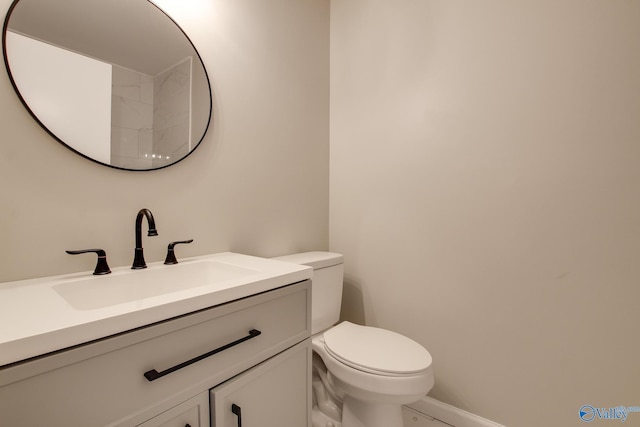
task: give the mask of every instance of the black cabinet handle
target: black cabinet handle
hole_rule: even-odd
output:
[[[153,381],[178,370],[188,366],[199,361],[228,349],[260,335],[261,331],[254,329],[249,331],[247,336],[217,348],[211,351],[179,364],[160,372],[154,369],[151,370],[144,373],[145,378],[149,381]]]
[[[238,427],[242,427],[242,422],[241,409],[238,405],[234,404],[232,404],[231,410],[237,417],[237,425]]]

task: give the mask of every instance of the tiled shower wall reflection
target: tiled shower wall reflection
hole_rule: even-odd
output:
[[[144,154],[153,152],[153,87],[153,77],[117,66],[113,64],[112,73],[111,163],[120,167],[136,169],[152,167],[151,159],[145,159]]]
[[[111,164],[122,168],[141,169],[163,166],[188,153],[189,147],[190,121],[191,61],[190,58],[154,77],[114,65],[112,73],[112,119]]]
[[[153,159],[154,168],[171,162],[186,155],[190,150],[190,126],[191,80],[191,57],[168,70],[156,76],[154,80],[154,98],[153,149],[162,157]]]

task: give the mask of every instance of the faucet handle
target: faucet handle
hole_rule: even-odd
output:
[[[191,239],[189,240],[181,241],[177,241],[169,243],[167,253],[166,260],[165,258],[164,264],[168,265],[177,264],[178,262],[175,256],[174,247],[178,244],[188,244],[194,241]]]
[[[102,249],[85,249],[83,250],[66,250],[66,253],[73,255],[88,253],[92,253],[92,252],[97,254],[97,262],[93,275],[102,275],[112,273],[107,263],[106,252]]]

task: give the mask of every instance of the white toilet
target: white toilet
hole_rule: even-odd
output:
[[[312,344],[314,352],[313,392],[314,396],[313,427],[402,427],[401,405],[413,402],[426,395],[434,383],[431,356],[426,349],[416,342],[402,335],[383,329],[357,325],[346,321],[334,326],[339,320],[343,283],[343,255],[326,252],[308,252],[279,257],[274,259],[313,267],[312,294]]]

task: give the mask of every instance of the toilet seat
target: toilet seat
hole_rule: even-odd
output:
[[[342,363],[357,370],[373,374],[385,376],[414,376],[427,371],[431,367],[432,361],[431,356],[425,348],[416,342],[400,334],[384,329],[358,325],[345,321],[324,332],[323,337],[325,348],[330,355]]]

